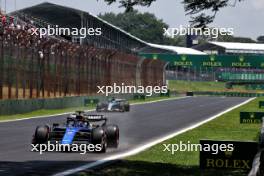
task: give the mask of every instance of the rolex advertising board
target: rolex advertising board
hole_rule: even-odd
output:
[[[170,62],[171,65],[176,66],[181,66],[197,68],[214,67],[230,67],[251,68],[264,68],[264,56],[259,55],[188,55],[166,54],[149,54],[141,53],[140,56],[146,58],[158,59]]]
[[[253,160],[258,150],[258,143],[256,142],[252,142],[230,141],[224,141],[204,140],[200,140],[200,144],[201,144],[203,150],[200,151],[200,168],[203,169],[233,169],[246,170],[250,170],[252,165]],[[216,148],[218,152],[216,154]],[[208,148],[208,150],[205,149]]]
[[[240,123],[243,124],[247,124],[245,123],[252,124],[258,124],[262,123],[262,119],[264,116],[264,112],[240,112]]]

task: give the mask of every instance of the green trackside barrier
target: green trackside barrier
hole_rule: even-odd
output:
[[[84,99],[84,106],[86,106],[98,104],[99,100],[100,99],[92,99],[86,98],[88,99]]]
[[[133,99],[135,100],[139,99],[140,96],[138,95],[134,95]]]
[[[40,99],[31,99],[9,100],[0,100],[0,115],[8,115],[25,113],[30,112],[37,110],[44,109],[59,109],[77,107],[81,107],[93,102],[94,104],[107,99],[110,97],[114,97],[119,98],[130,100],[136,97],[132,94],[112,94],[107,97],[102,95],[92,96],[84,96],[68,97]],[[138,99],[144,99],[145,101],[145,95],[138,95]],[[152,95],[155,96],[159,96],[157,95]]]
[[[23,113],[31,112],[32,111],[42,109],[59,109],[73,107],[83,106],[83,97],[62,97],[64,98],[60,98],[40,99],[35,99],[15,100],[0,100],[0,115],[7,115]]]
[[[264,105],[264,101],[259,101],[259,108],[262,108]]]
[[[134,95],[134,100],[145,100],[146,99],[146,95],[138,94],[136,95]]]
[[[140,99],[143,100],[147,99],[146,98],[146,95],[140,95]]]
[[[167,93],[160,93],[160,96],[163,97],[170,97],[170,90],[167,90]]]

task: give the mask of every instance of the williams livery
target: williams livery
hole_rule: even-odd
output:
[[[65,124],[61,125],[57,124],[41,126],[38,126],[35,131],[32,142],[34,144],[43,144],[48,142],[53,143],[58,142],[61,144],[92,144],[96,145],[100,144],[101,146],[100,152],[106,152],[106,149],[109,147],[117,148],[119,143],[119,129],[117,125],[107,125],[107,119],[102,115],[92,115],[86,114],[81,111],[77,111],[76,113],[71,115],[67,119]]]
[[[124,99],[117,99],[113,98],[105,102],[101,102],[97,104],[96,109],[97,112],[107,111],[110,112],[123,112],[130,111],[130,105],[128,101]]]

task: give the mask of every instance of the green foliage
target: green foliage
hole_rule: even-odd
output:
[[[259,36],[257,39],[258,42],[263,43],[264,43],[264,36]]]
[[[164,29],[162,28],[168,28],[168,25],[160,19],[157,19],[154,14],[148,13],[141,13],[135,10],[134,11],[123,13],[116,14],[112,13],[100,14],[99,17],[112,24],[113,24],[118,27],[143,40],[148,42],[160,44],[177,45],[184,45],[184,41],[185,41],[184,37],[177,37],[173,39],[165,37],[163,34],[164,34]]]
[[[212,23],[216,15],[216,14],[219,10],[228,6],[235,6],[237,2],[240,2],[244,0],[182,0],[185,10],[187,15],[191,15],[192,20],[190,20],[191,24],[196,27],[204,27],[210,23]],[[103,0],[106,2],[110,5],[110,4],[118,2],[120,5],[120,7],[124,7],[126,10],[126,12],[130,12],[133,11],[134,6],[149,6],[154,2],[157,0]]]

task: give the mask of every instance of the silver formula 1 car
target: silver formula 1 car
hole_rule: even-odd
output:
[[[126,112],[130,111],[130,105],[128,101],[124,99],[117,99],[113,98],[105,102],[99,102],[96,107],[96,111],[99,112]]]

